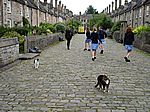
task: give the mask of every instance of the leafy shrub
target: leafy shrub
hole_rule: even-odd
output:
[[[10,31],[15,31],[21,35],[27,36],[28,34],[31,30],[29,27],[14,27],[10,29],[12,30]]]
[[[150,26],[140,26],[136,28],[132,31],[138,36],[142,33],[140,32],[147,31],[145,32],[150,32]]]
[[[66,27],[65,28],[65,24],[61,23],[57,23],[53,26],[55,26],[57,32],[65,31]]]
[[[121,22],[121,21],[115,23],[114,24],[111,30],[112,32],[119,31],[120,30]]]
[[[8,31],[9,31],[10,28],[5,28],[7,27],[0,26],[0,37],[1,37]]]
[[[30,24],[27,18],[23,17],[22,18],[23,22],[23,26],[28,27],[30,26]]]
[[[47,23],[40,23],[39,29],[40,28],[44,29],[42,31],[42,32],[47,34],[48,33],[55,33],[56,29],[55,29],[54,25]]]
[[[19,52],[22,53],[23,53],[24,49],[24,37],[22,36],[18,33],[14,31],[9,31],[11,32],[7,32],[1,37],[4,38],[13,38],[18,37],[19,43]]]
[[[7,32],[1,37],[4,38],[13,38],[18,37],[19,43],[20,44],[24,42],[24,37],[22,36],[18,33],[14,31],[9,31],[11,32]]]

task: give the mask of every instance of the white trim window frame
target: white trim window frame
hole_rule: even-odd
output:
[[[11,13],[12,12],[11,1],[12,0],[8,0],[7,3],[7,13]]]
[[[6,19],[7,25],[9,27],[13,26],[12,25],[12,21],[9,17],[9,19]]]
[[[139,12],[139,16],[141,19],[142,13],[142,9],[140,7]]]
[[[22,18],[23,16],[23,7],[21,3],[20,5],[20,14]]]
[[[150,6],[146,6],[146,16],[149,16],[150,12]]]

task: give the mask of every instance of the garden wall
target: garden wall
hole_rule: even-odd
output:
[[[45,35],[38,35],[27,37],[25,38],[25,42],[24,47],[25,53],[29,52],[29,48],[33,48],[32,49],[35,47],[40,48],[38,49],[42,50],[46,47],[50,45],[52,43],[59,41],[59,36],[63,36],[61,34],[57,33],[58,34],[53,34],[47,35],[43,36]]]
[[[139,49],[150,53],[150,32],[142,32],[139,37],[135,36],[134,46]]]
[[[138,38],[135,34],[135,40],[133,45],[135,45],[133,46],[139,49],[150,53],[150,32],[142,32]],[[117,42],[121,43],[120,42],[120,38],[121,40],[120,33],[121,32],[117,31],[115,32],[114,32],[113,37],[116,41]]]
[[[9,64],[13,62],[19,58],[19,45],[18,38],[8,38],[6,39],[0,38],[0,68],[5,66],[5,65]]]

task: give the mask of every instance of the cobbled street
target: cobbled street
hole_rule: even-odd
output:
[[[105,46],[104,54],[100,54],[98,50],[97,55],[97,59],[93,62],[91,58],[91,53],[88,51],[83,51],[84,47],[84,42],[85,36],[82,34],[78,35],[78,34],[73,37],[71,44],[71,49],[69,50],[66,49],[66,41],[61,42],[50,46],[43,51],[38,58],[40,59],[40,65],[38,69],[33,69],[33,60],[25,60],[13,67],[1,73],[0,74],[0,112],[150,112],[150,55],[134,48],[130,63],[126,63],[123,57],[125,56],[126,52],[123,45],[115,42],[115,41],[107,38],[107,43]],[[96,83],[97,76],[100,75],[107,74],[111,81],[109,89],[109,92],[103,92],[97,88],[94,87]]]

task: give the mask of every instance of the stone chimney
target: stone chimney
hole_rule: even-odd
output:
[[[119,0],[119,8],[121,5],[121,1],[123,0]]]
[[[62,12],[65,12],[63,11],[64,5],[64,4],[62,4],[61,9]]]
[[[109,6],[109,12],[110,14],[111,7],[110,3]]]
[[[112,11],[113,13],[114,6],[114,2],[112,2]]]
[[[108,12],[108,5],[107,7],[107,14]]]
[[[66,15],[66,6],[64,6],[64,12]]]
[[[128,4],[128,0],[125,0],[124,5],[127,5]]]
[[[47,0],[44,0],[45,5],[47,2]]]
[[[115,0],[115,10],[117,10],[117,0]]]
[[[59,1],[58,8],[59,12],[61,9],[61,1]]]
[[[53,9],[53,0],[51,0],[50,3],[50,9]]]
[[[55,9],[57,9],[57,0],[55,0]]]

